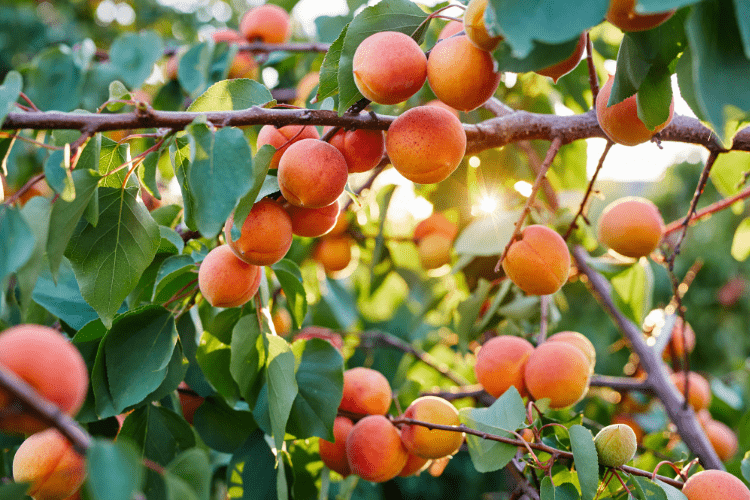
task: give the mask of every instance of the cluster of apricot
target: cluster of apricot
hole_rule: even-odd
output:
[[[549,399],[549,408],[564,408],[581,400],[588,391],[590,377],[594,370],[596,353],[592,343],[583,334],[567,331],[552,335],[546,341],[535,348],[530,342],[520,337],[506,335],[494,337],[483,344],[476,356],[475,372],[477,380],[488,393],[496,397],[500,396],[513,385],[522,396],[529,396],[535,400]]]
[[[423,268],[428,270],[438,268],[450,262],[452,244],[458,233],[458,228],[456,224],[446,218],[443,214],[436,212],[416,225],[413,234],[413,240],[417,246],[418,255]]]
[[[333,427],[334,441],[320,440],[319,451],[322,461],[332,470],[346,477],[353,473],[371,482],[384,482],[399,476],[410,476],[427,468],[431,460],[439,460],[454,454],[463,442],[463,433],[444,430],[431,430],[422,426],[405,424],[399,429],[386,416],[391,403],[391,388],[386,378],[378,372],[368,368],[359,367],[345,371],[343,395],[339,409],[341,413],[363,417],[355,422],[347,416],[337,416]],[[402,417],[442,425],[459,425],[458,411],[452,404],[441,398],[426,396],[414,400]]]
[[[48,327],[23,323],[0,332],[0,366],[26,383],[41,396],[70,416],[75,416],[83,404],[88,388],[88,374],[85,362],[77,349],[58,331]],[[4,391],[0,390],[0,431],[15,434],[32,434],[22,444],[16,452],[13,463],[13,475],[16,482],[30,482],[28,494],[36,500],[62,500],[74,495],[85,479],[85,460],[57,430],[47,429],[48,425],[36,417],[29,415],[17,401]]]

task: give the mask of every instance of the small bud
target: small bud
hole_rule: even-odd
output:
[[[596,436],[594,440],[599,459],[600,464],[607,466],[614,467],[624,465],[634,457],[637,447],[636,435],[630,426],[623,424],[613,424],[602,429]]]

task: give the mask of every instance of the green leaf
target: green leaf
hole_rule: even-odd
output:
[[[299,438],[317,436],[332,442],[334,438],[333,433],[333,425],[343,393],[343,359],[339,351],[328,342],[321,339],[312,339],[305,341],[297,341],[292,345],[292,349],[299,363],[295,377],[299,391],[294,400],[286,430]]]
[[[125,418],[117,440],[124,437],[132,441],[144,457],[164,466],[170,463],[179,453],[192,448],[196,445],[195,436],[190,426],[181,416],[169,409],[152,405],[145,405],[136,409]]]
[[[734,0],[734,6],[736,10],[736,17],[740,33],[740,37],[747,59],[750,59],[750,4],[741,0]]]
[[[637,11],[644,13],[652,13],[663,12],[668,10],[675,9],[696,3],[702,0],[638,0],[637,5]]]
[[[108,100],[112,101],[121,100],[127,100],[131,98],[130,92],[120,80],[115,80],[110,83],[108,88],[109,94]],[[113,102],[106,105],[107,111],[116,112],[123,108],[126,104],[119,102]]]
[[[189,361],[185,358],[182,345],[178,342],[173,351],[169,362],[166,368],[166,375],[159,387],[144,398],[143,402],[159,401],[166,397],[171,396],[173,392],[177,390],[179,385],[185,378],[189,365]]]
[[[573,54],[577,47],[580,38],[580,34],[569,40],[555,44],[534,41],[532,49],[526,57],[520,58],[514,57],[511,47],[507,42],[502,41],[494,51],[492,56],[498,62],[498,70],[519,73],[540,70],[556,64],[569,58]]]
[[[231,351],[230,346],[220,340],[209,331],[204,331],[201,336],[196,355],[196,359],[206,379],[214,388],[220,394],[232,404],[238,400],[240,396],[239,388],[233,379],[230,371],[231,361]]]
[[[338,93],[338,77],[339,61],[349,25],[347,24],[336,39],[330,46],[328,51],[325,56],[320,71],[320,77],[317,95],[317,101],[321,102],[325,99]]]
[[[300,328],[307,312],[307,300],[301,272],[298,265],[295,262],[288,259],[284,259],[271,266],[284,291],[290,311],[295,322],[296,327]]]
[[[68,260],[62,257],[56,284],[51,272],[45,270],[39,277],[33,290],[32,297],[34,301],[74,329],[78,330],[98,317],[96,312],[83,298],[80,292],[78,283]]]
[[[487,256],[500,256],[513,234],[514,224],[520,215],[520,211],[507,211],[509,212],[492,213],[494,215],[475,219],[463,230],[456,240],[454,247],[457,253],[464,255]]]
[[[187,227],[194,230],[196,229],[194,211],[195,213],[195,202],[188,183],[188,173],[191,162],[190,156],[191,152],[190,141],[190,137],[186,135],[181,137],[177,137],[174,142],[170,146],[170,158],[174,171],[179,183],[183,201],[184,210],[183,221]]]
[[[15,272],[29,260],[33,254],[35,243],[35,239],[34,234],[22,216],[20,210],[8,206],[4,204],[0,206],[0,283],[8,275]]]
[[[208,85],[214,47],[213,42],[205,42],[192,46],[180,59],[178,73],[178,79],[181,86],[193,97],[198,96]]]
[[[130,147],[128,143],[120,144],[106,137],[101,136],[101,152],[99,162],[99,173],[104,176],[100,185],[104,187],[121,188],[126,179],[129,166],[109,175],[106,175],[126,163],[130,156],[129,151]],[[137,182],[131,176],[127,181],[126,187],[137,187]]]
[[[0,127],[4,121],[7,114],[15,110],[16,108],[15,104],[21,92],[23,85],[23,81],[21,75],[16,71],[9,71],[0,87]]]
[[[0,500],[16,500],[30,498],[24,495],[28,489],[30,485],[29,483],[10,483],[0,486]]]
[[[741,262],[745,261],[750,255],[750,218],[745,218],[738,226],[734,235],[730,252],[734,259]]]
[[[599,479],[599,470],[598,457],[594,443],[593,436],[589,430],[580,425],[574,425],[569,429],[570,441],[575,465],[581,487],[581,495],[583,500],[593,500],[596,495]]]
[[[630,483],[634,485],[633,494],[637,500],[668,500],[665,491],[655,483],[644,477],[632,476]]]
[[[741,462],[741,471],[742,475],[746,481],[750,481],[750,451],[745,453],[745,454]],[[669,500],[676,500],[670,497]]]
[[[21,210],[21,214],[34,235],[34,245],[32,254],[28,261],[16,271],[16,277],[20,294],[20,302],[24,313],[28,312],[34,288],[40,273],[45,266],[44,254],[47,238],[51,207],[50,200],[44,197],[38,196],[28,201]]]
[[[342,330],[347,330],[358,321],[359,317],[358,309],[354,298],[351,292],[345,288],[342,284],[328,277],[325,282],[325,286],[321,286],[321,298],[329,307],[338,326]]]
[[[732,151],[718,155],[711,170],[710,179],[717,189],[725,198],[738,193],[744,184],[744,175],[748,168],[748,162],[750,162],[750,156],[747,152],[739,151]]]
[[[180,454],[168,465],[167,470],[171,477],[179,478],[187,486],[197,500],[209,500],[211,487],[211,476],[212,471],[208,458],[203,450],[196,448],[192,448]],[[168,479],[167,484],[168,491],[171,495],[170,488],[170,482]],[[172,495],[175,500],[183,498],[184,497]]]
[[[669,484],[665,483],[658,479],[655,479],[656,484],[660,486],[666,495],[667,500],[686,500],[687,498],[682,492],[682,491]]]
[[[228,497],[233,500],[276,500],[276,479],[277,471],[275,458],[265,439],[262,431],[256,430],[239,449],[235,452],[230,461],[227,472]]]
[[[177,291],[181,290],[197,278],[196,270],[197,266],[190,255],[174,255],[165,259],[159,269],[154,282],[153,297],[152,301],[156,303],[163,303],[170,299]]]
[[[240,199],[234,212],[234,226],[232,229],[232,236],[234,240],[239,237],[239,229],[237,226],[238,221],[244,221],[247,217],[258,197],[264,185],[272,158],[276,151],[274,147],[270,145],[263,145],[257,152],[252,162],[253,173],[251,178],[252,182],[252,186],[246,194]],[[276,187],[275,191],[279,191],[276,177],[270,176],[276,183]]]
[[[487,433],[512,438],[516,437],[509,432],[515,430],[522,426],[526,416],[524,403],[515,387],[511,387],[488,408],[464,408],[459,411],[459,415],[461,422],[470,428]],[[480,472],[492,472],[505,466],[513,457],[517,450],[515,446],[490,440],[485,440],[477,436],[467,434],[466,439],[470,456],[475,468]]]
[[[44,110],[72,111],[78,105],[82,97],[84,81],[81,70],[75,62],[71,49],[64,45],[46,49],[33,59],[30,70],[25,73],[26,85],[26,93],[39,109]]]
[[[490,282],[481,277],[477,287],[472,296],[458,304],[454,317],[454,330],[457,334],[459,339],[459,345],[465,353],[469,343],[474,337],[474,326],[478,317],[482,306],[492,286]]]
[[[82,296],[97,312],[106,326],[111,326],[114,315],[129,293],[138,283],[140,276],[154,258],[160,241],[158,226],[143,205],[137,202],[135,190],[127,189],[99,188],[99,224],[95,227],[90,224],[79,224],[66,251],[81,289]]]
[[[163,475],[163,479],[166,489],[166,496],[167,500],[198,500],[198,498],[193,490],[188,483],[181,478],[173,475],[166,471]]]
[[[137,171],[139,180],[140,180],[143,187],[156,199],[161,200],[161,196],[156,179],[156,172],[161,151],[151,151],[145,158],[141,166]]]
[[[110,59],[115,67],[119,69],[121,75],[126,84],[131,88],[138,88],[152,73],[154,64],[163,56],[163,42],[161,36],[152,30],[138,33],[124,33],[113,41],[109,51]]]
[[[57,150],[51,153],[44,165],[44,169],[45,177],[47,182],[53,190],[60,194],[60,198],[65,201],[70,201],[74,200],[76,196],[74,183],[71,171],[66,166],[64,159],[64,151]]]
[[[194,414],[193,426],[202,439],[210,448],[223,453],[234,453],[258,427],[249,411],[242,411],[231,408],[221,397],[207,397]]]
[[[407,0],[384,0],[375,5],[367,7],[358,14],[349,25],[347,30],[338,64],[339,114],[343,114],[347,109],[363,97],[357,88],[353,76],[353,68],[352,61],[354,53],[361,42],[372,34],[383,31],[397,31],[410,36],[428,16],[422,10],[413,3]],[[323,81],[321,76],[321,87]]]
[[[86,458],[87,481],[85,487],[89,495],[95,500],[130,500],[135,492],[139,490],[143,482],[144,472],[137,452],[124,438],[112,443],[101,439],[94,439],[87,453]]]
[[[261,106],[274,100],[270,92],[265,86],[258,82],[250,79],[240,78],[241,79],[223,80],[212,85],[189,106],[188,111],[193,112],[205,112],[232,111],[248,109],[254,106]]]
[[[673,98],[671,83],[671,74],[667,71],[659,71],[651,70],[641,85],[636,96],[638,117],[649,130],[653,130],[658,126],[668,121],[670,116],[670,104]]]
[[[631,320],[637,324],[642,324],[646,314],[651,310],[654,279],[652,270],[647,261],[641,260],[611,278],[612,290],[613,297],[619,309]]]
[[[540,490],[540,500],[555,500],[555,488],[550,477],[545,475],[545,476],[542,480]]]
[[[295,368],[296,362],[295,357],[289,345],[283,338],[273,335],[266,335],[268,352],[266,373],[268,386],[268,401],[272,432],[277,449],[281,449],[283,444],[287,422],[296,396],[298,392],[298,386],[295,377]]]
[[[250,406],[254,405],[265,381],[264,377],[267,353],[256,314],[251,314],[243,317],[239,320],[232,331],[230,365],[230,372],[239,387],[240,393]]]

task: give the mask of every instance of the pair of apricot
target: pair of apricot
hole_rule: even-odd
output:
[[[416,225],[414,232],[413,239],[417,245],[417,249],[422,267],[429,270],[438,268],[450,262],[452,245],[458,231],[457,225],[446,218],[442,213],[436,212]]]

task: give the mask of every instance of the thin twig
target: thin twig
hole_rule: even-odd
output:
[[[593,59],[593,45],[588,31],[586,34],[586,57],[589,75],[589,82],[593,97],[592,107],[595,108],[596,104],[596,100],[599,92],[598,77]]]
[[[688,225],[693,225],[699,221],[731,206],[736,202],[750,197],[750,185],[738,193],[732,196],[716,202],[694,213],[688,222]],[[665,237],[678,230],[684,227],[685,221],[684,217],[683,217],[666,225],[663,235]]]
[[[595,182],[606,158],[608,153],[614,144],[609,138],[600,158],[595,171],[587,187],[587,190],[577,212],[563,238],[566,242],[573,230],[577,228],[577,221],[579,217],[584,217],[584,221],[588,224],[588,220],[583,215],[585,208],[592,193]]]

